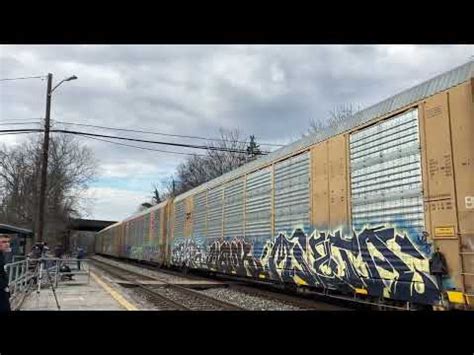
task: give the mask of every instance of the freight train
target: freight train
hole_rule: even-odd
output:
[[[318,132],[244,165],[202,185],[102,230],[95,238],[95,251],[100,254],[151,262],[165,266],[200,270],[317,289],[358,298],[432,307],[473,306],[474,297],[474,62],[470,61],[357,113],[338,127]],[[445,257],[447,274],[436,277],[430,271],[430,261],[437,250]]]

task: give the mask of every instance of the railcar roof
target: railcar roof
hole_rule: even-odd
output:
[[[123,223],[134,219],[143,215],[146,215],[165,206],[167,204],[168,200],[166,200],[162,202],[145,210],[134,214],[105,228],[99,231],[99,233],[104,232],[110,229],[112,229],[118,226]]]
[[[176,197],[177,202],[189,196],[203,191],[209,189],[229,180],[236,178],[246,173],[260,169],[274,161],[318,143],[332,137],[367,123],[372,120],[386,115],[441,92],[465,82],[474,77],[474,61],[470,60],[469,62],[441,74],[420,84],[399,93],[363,110],[356,113],[350,118],[335,128],[329,128],[298,140],[267,155],[261,157],[236,169],[199,186]]]
[[[124,222],[129,221],[139,217],[142,216],[149,214],[149,213],[157,210],[163,208],[161,207],[165,206],[168,201],[166,200],[162,202],[161,202],[158,204],[147,209],[143,211],[138,212],[123,220],[121,221]]]

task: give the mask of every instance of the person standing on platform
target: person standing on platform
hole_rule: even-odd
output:
[[[62,258],[63,254],[63,250],[62,246],[58,244],[54,249],[54,257],[57,258]]]
[[[5,234],[0,234],[0,312],[5,312],[10,311],[10,294],[8,286],[9,280],[4,268],[5,262],[4,253],[10,252],[10,237]]]
[[[78,261],[77,259],[77,266],[78,270],[81,270],[81,259],[85,258],[84,257],[84,250],[82,248],[78,248],[77,257]]]
[[[447,263],[445,257],[441,252],[439,247],[437,247],[431,258],[429,262],[430,273],[435,276],[438,286],[442,301],[445,299],[444,291],[443,278],[448,274],[448,270]]]

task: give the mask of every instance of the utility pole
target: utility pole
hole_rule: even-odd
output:
[[[50,72],[47,77],[47,86],[46,107],[45,120],[44,131],[43,152],[41,168],[40,184],[39,203],[38,213],[37,234],[37,242],[43,242],[44,220],[44,212],[46,201],[47,173],[48,164],[49,146],[50,120],[51,103],[52,89],[52,82],[53,76]]]
[[[49,73],[48,72],[47,79],[46,111],[45,116],[44,137],[42,153],[42,159],[40,181],[40,185],[37,222],[36,225],[36,237],[38,242],[42,242],[43,240],[44,227],[47,183],[47,174],[49,151],[49,144],[51,103],[52,93],[56,89],[63,83],[69,81],[79,79],[74,75],[62,80],[53,89],[52,86],[53,74]]]

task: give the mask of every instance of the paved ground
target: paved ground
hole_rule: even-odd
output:
[[[56,292],[61,310],[135,310],[138,308],[128,299],[127,299],[106,281],[103,277],[92,272],[89,281],[75,284],[61,284],[56,288]],[[39,294],[35,291],[31,292],[25,300],[20,310],[58,310],[53,293],[51,288],[43,288]]]

